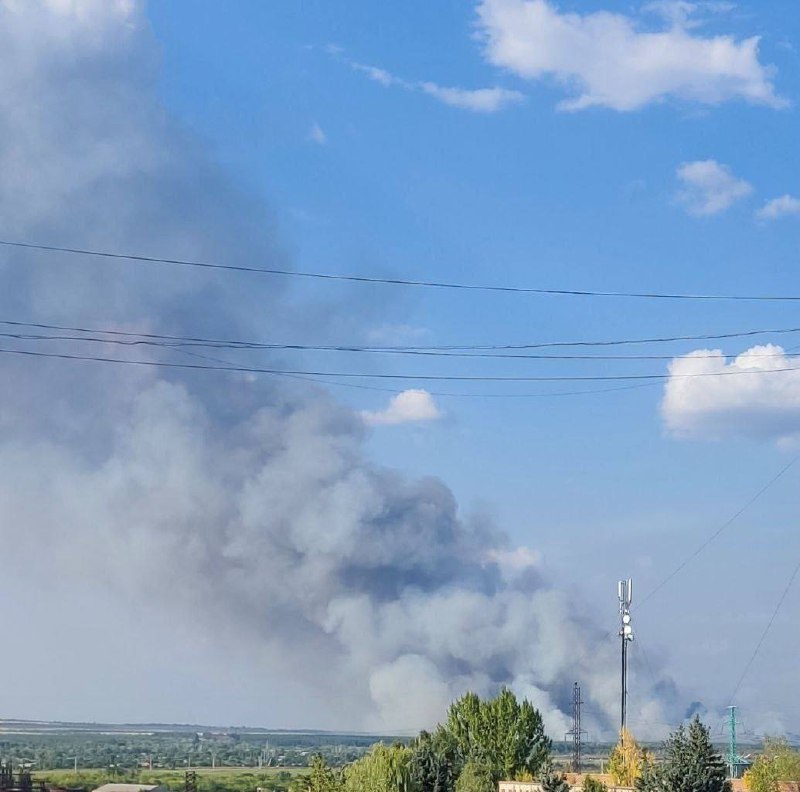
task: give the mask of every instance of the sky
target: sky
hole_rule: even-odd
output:
[[[472,686],[484,694],[506,683],[542,707],[553,736],[564,730],[573,680],[582,682],[592,732],[614,733],[617,702],[617,579],[633,577],[632,727],[656,737],[698,706],[716,730],[734,691],[746,732],[800,732],[794,665],[800,582],[790,589],[752,664],[748,664],[800,559],[797,508],[800,441],[800,374],[790,371],[800,332],[621,346],[544,348],[540,354],[651,355],[648,360],[529,360],[309,351],[197,350],[190,362],[365,374],[313,383],[288,378],[3,355],[0,453],[7,476],[0,503],[9,570],[1,583],[9,628],[24,642],[49,645],[42,658],[8,658],[6,676],[19,682],[0,696],[0,711],[14,717],[406,730],[432,725],[451,697]],[[800,177],[796,165],[800,14],[791,2],[552,2],[548,0],[239,2],[99,0],[0,0],[0,42],[10,54],[0,76],[0,240],[313,272],[560,290],[732,295],[800,295]],[[700,336],[800,327],[793,302],[641,299],[442,289],[217,272],[4,248],[0,255],[5,320],[282,344],[440,347]],[[189,357],[160,349],[117,349],[104,343],[6,339],[5,348],[186,363]],[[655,374],[657,380],[431,381],[431,377],[612,377]],[[637,604],[688,560],[638,611]]]

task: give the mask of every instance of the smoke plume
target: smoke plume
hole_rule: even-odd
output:
[[[240,647],[256,646],[276,673],[291,673],[329,699],[340,702],[342,725],[389,729],[431,726],[452,698],[469,688],[488,694],[506,683],[541,707],[555,737],[566,729],[572,681],[582,679],[591,729],[613,724],[617,693],[613,642],[601,645],[564,594],[548,585],[534,552],[514,547],[484,518],[463,516],[445,484],[434,478],[409,479],[364,458],[364,419],[315,385],[226,374],[39,359],[0,353],[0,520],[5,544],[20,562],[35,558],[60,579],[92,579],[100,590],[170,610],[209,632],[224,624]],[[157,101],[158,52],[141,5],[133,0],[0,0],[0,215],[5,238],[181,258],[288,266],[265,207],[217,170],[211,157]],[[5,249],[0,252],[2,318],[173,334],[298,337],[308,331],[287,293],[273,280]],[[185,352],[48,343],[47,350],[187,362]],[[663,722],[666,707],[654,700],[635,709],[640,718]],[[41,350],[33,341],[4,338],[3,349]]]

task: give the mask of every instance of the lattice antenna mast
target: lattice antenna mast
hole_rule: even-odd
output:
[[[573,687],[573,716],[572,729],[566,733],[566,737],[571,737],[573,742],[572,772],[579,774],[582,772],[582,735],[587,734],[586,730],[582,729],[581,724],[581,706],[583,702],[581,698],[581,690],[579,685],[576,681]]]
[[[619,635],[621,639],[621,735],[626,728],[627,720],[627,691],[628,673],[628,643],[634,640],[630,611],[632,600],[632,579],[618,581],[618,592],[620,619],[620,628]]]

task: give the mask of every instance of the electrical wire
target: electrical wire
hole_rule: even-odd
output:
[[[209,366],[197,364],[183,364],[88,355],[81,355],[31,350],[0,348],[0,354],[9,354],[48,358],[54,358],[148,366],[227,371],[245,373],[345,378],[472,382],[585,382],[608,381],[647,381],[658,382],[667,379],[681,379],[774,374],[800,371],[800,367],[785,367],[766,370],[751,370],[704,372],[688,374],[674,374],[566,375],[562,376],[552,375],[510,376],[500,375],[460,375],[351,372],[281,369],[235,365],[227,366]]]
[[[311,345],[277,344],[246,340],[214,339],[202,337],[126,331],[115,329],[94,328],[0,319],[0,324],[7,326],[82,333],[95,333],[124,337],[173,341],[247,348],[303,348],[339,351],[458,351],[513,350],[561,347],[595,347],[691,341],[721,340],[771,334],[789,334],[800,333],[800,328],[783,328],[761,329],[715,334],[685,335],[605,340],[559,341],[520,344],[412,346],[370,346],[354,344],[346,345]]]
[[[637,610],[644,606],[649,600],[672,580],[692,561],[696,558],[736,520],[754,504],[800,460],[800,455],[793,458],[784,466],[768,481],[741,507],[717,529],[686,558],[673,569],[655,588],[650,591],[638,605],[634,606]]]
[[[780,610],[800,571],[800,561],[798,561],[779,599],[771,616],[743,670],[734,690],[729,699],[729,706],[733,703],[745,679],[776,619]]]
[[[428,357],[450,357],[466,359],[525,360],[547,361],[673,361],[680,355],[612,355],[516,354],[485,352],[464,352],[372,347],[351,345],[341,346],[306,344],[290,344],[191,339],[172,336],[159,336],[152,334],[121,333],[101,329],[93,331],[76,330],[87,335],[52,335],[16,332],[0,332],[0,337],[26,341],[67,341],[115,344],[125,346],[182,347],[186,346],[218,349],[247,350],[333,352],[406,355]],[[782,359],[800,357],[800,353],[785,351],[778,353],[749,354],[747,359]],[[721,360],[720,354],[691,354],[691,360]],[[113,337],[102,337],[97,334],[108,334]],[[96,335],[88,335],[92,331]]]
[[[96,356],[14,349],[0,348],[0,354],[5,354],[44,358],[143,366],[148,367],[198,370],[225,371],[236,373],[250,373],[292,378],[333,386],[355,388],[396,394],[400,392],[397,388],[390,388],[334,381],[320,378],[327,377],[347,376],[368,378],[385,376],[378,374],[342,374],[327,372],[299,372],[262,368],[227,365],[212,366],[175,363],[159,361],[134,360]],[[430,395],[445,397],[484,398],[496,398],[500,399],[566,397],[608,393],[638,389],[655,386],[657,382],[642,383],[604,388],[567,391],[551,391],[531,393],[512,393],[456,392],[432,390],[427,391]],[[212,359],[180,348],[174,350],[200,358]]]
[[[288,277],[411,287],[423,287],[440,289],[531,294],[557,296],[601,297],[676,300],[711,301],[743,301],[800,302],[800,295],[747,295],[606,291],[511,286],[384,277],[329,273],[243,265],[237,265],[113,252],[7,240],[0,240],[0,245],[13,248],[53,252],[143,263],[152,263]]]

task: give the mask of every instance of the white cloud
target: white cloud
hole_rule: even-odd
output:
[[[678,199],[685,207],[688,213],[697,216],[706,216],[718,214],[726,210],[737,201],[752,193],[752,187],[748,182],[733,175],[729,167],[712,160],[683,163],[678,169],[676,175],[683,185],[683,189],[678,194]]]
[[[402,392],[393,397],[386,408],[380,411],[362,411],[362,417],[366,423],[372,425],[394,425],[413,422],[419,422],[437,420],[443,416],[429,391],[418,389],[411,389]]]
[[[411,92],[422,92],[449,106],[474,112],[491,113],[501,110],[510,105],[519,103],[524,100],[524,95],[518,91],[497,87],[470,89],[442,86],[432,81],[413,82],[400,78],[381,68],[352,61],[347,61],[354,70],[364,74],[371,80],[385,87],[398,87]]]
[[[777,198],[768,201],[756,214],[757,219],[764,221],[775,220],[787,216],[800,216],[800,199],[794,197],[790,195],[786,194]]]
[[[356,62],[350,61],[350,64],[353,69],[364,74],[370,79],[386,87],[399,86],[410,90],[413,89],[413,85],[391,74],[387,71],[381,68]]]
[[[716,2],[712,0],[706,0],[702,2],[690,2],[686,0],[653,0],[642,7],[643,11],[657,14],[673,25],[688,28],[700,27],[703,23],[697,16],[698,12],[704,11],[717,14],[732,11],[735,7],[734,3],[722,2]]]
[[[776,95],[772,81],[773,69],[760,63],[758,55],[758,36],[738,41],[731,36],[704,37],[690,32],[689,15],[692,10],[686,3],[670,3],[671,23],[667,29],[653,32],[642,30],[637,20],[625,15],[603,11],[586,14],[562,13],[547,0],[481,0],[477,7],[479,31],[484,41],[485,56],[491,63],[533,81],[553,76],[576,96],[562,102],[559,108],[574,111],[597,105],[627,112],[670,97],[713,105],[734,99],[781,108],[787,103]]]
[[[699,350],[673,360],[669,367],[670,377],[667,381],[661,406],[662,417],[669,432],[677,436],[719,438],[730,436],[748,436],[760,439],[784,440],[800,435],[800,362],[787,356],[782,347],[775,345],[754,346],[729,362],[720,350]],[[782,369],[798,369],[791,371],[775,371]],[[775,372],[771,373],[744,373],[740,372]],[[695,376],[699,374],[720,376]]]
[[[316,122],[312,127],[309,133],[309,140],[319,145],[325,145],[327,142],[327,136],[322,128]]]
[[[422,90],[429,95],[450,106],[477,112],[491,113],[500,110],[509,105],[521,102],[524,98],[521,92],[497,87],[473,90],[443,87],[431,82],[421,83]]]

